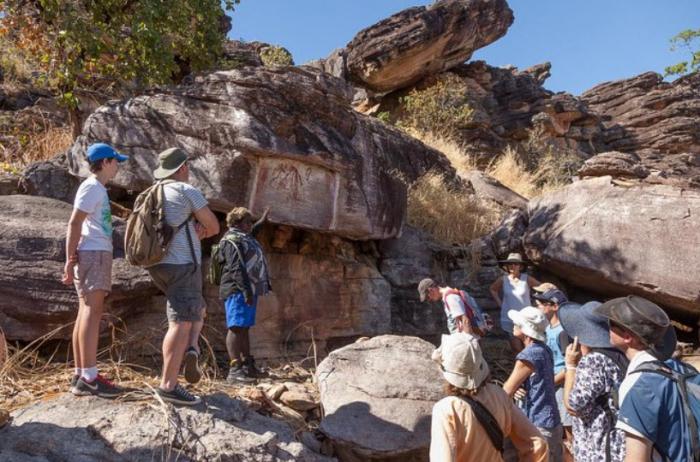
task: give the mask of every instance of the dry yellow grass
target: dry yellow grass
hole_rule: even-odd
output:
[[[462,175],[472,170],[482,170],[508,188],[529,199],[565,186],[567,182],[551,179],[557,177],[557,172],[553,171],[557,168],[555,154],[548,151],[539,158],[536,168],[532,172],[525,164],[516,150],[511,147],[506,148],[501,154],[481,169],[476,157],[456,142],[430,133],[423,133],[412,130],[407,133],[444,154],[458,174]]]
[[[490,207],[472,195],[467,194],[463,191],[456,190],[448,185],[442,176],[438,173],[430,172],[420,178],[409,187],[408,202],[408,223],[429,233],[438,240],[448,244],[468,244],[475,238],[482,236],[495,226],[500,218],[500,212],[494,207]]]

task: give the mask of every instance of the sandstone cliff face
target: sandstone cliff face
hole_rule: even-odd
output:
[[[215,210],[226,212],[233,206],[244,205],[259,214],[268,205],[272,206],[271,218],[273,222],[360,239],[381,239],[398,235],[404,218],[406,203],[405,185],[395,176],[396,171],[410,180],[433,168],[449,172],[451,168],[444,156],[402,133],[374,119],[357,113],[350,108],[351,88],[341,80],[310,68],[250,68],[216,73],[197,79],[193,84],[99,108],[86,122],[83,133],[69,154],[73,172],[81,176],[88,175],[84,155],[87,145],[97,140],[108,142],[131,156],[114,181],[117,186],[138,191],[150,184],[159,152],[171,146],[180,146],[190,153],[191,183],[202,190]]]
[[[604,141],[609,149],[637,154],[641,159],[643,165],[658,177],[665,178],[684,186],[700,187],[700,74],[689,75],[670,83],[664,82],[658,73],[648,72],[632,78],[601,84],[583,93],[580,98],[590,109],[602,117],[606,128]]]

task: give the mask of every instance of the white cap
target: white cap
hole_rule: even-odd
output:
[[[528,306],[519,310],[508,310],[508,316],[520,329],[525,335],[540,341],[546,341],[546,328],[548,325],[548,320],[539,308]]]
[[[433,352],[432,359],[440,363],[445,380],[457,388],[476,389],[486,380],[490,373],[488,365],[484,359],[477,337],[470,334],[458,332],[450,335],[443,335],[440,347]]]

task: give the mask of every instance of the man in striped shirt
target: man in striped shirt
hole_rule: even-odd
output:
[[[188,183],[189,178],[188,155],[181,148],[170,148],[159,155],[160,166],[154,172],[155,179],[164,182],[164,204],[166,221],[174,228],[174,234],[166,255],[158,264],[147,268],[154,282],[164,293],[167,299],[168,330],[163,341],[163,376],[157,392],[162,399],[177,404],[196,405],[202,400],[186,390],[176,381],[184,356],[186,380],[191,383],[197,383],[202,376],[198,365],[199,349],[198,342],[206,307],[202,292],[201,249],[200,240],[219,233],[219,221],[208,206],[207,201],[199,190]]]

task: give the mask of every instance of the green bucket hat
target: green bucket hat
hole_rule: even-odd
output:
[[[174,174],[189,158],[188,154],[184,150],[175,147],[167,149],[159,154],[159,166],[153,173],[155,179],[159,180],[167,178]]]

